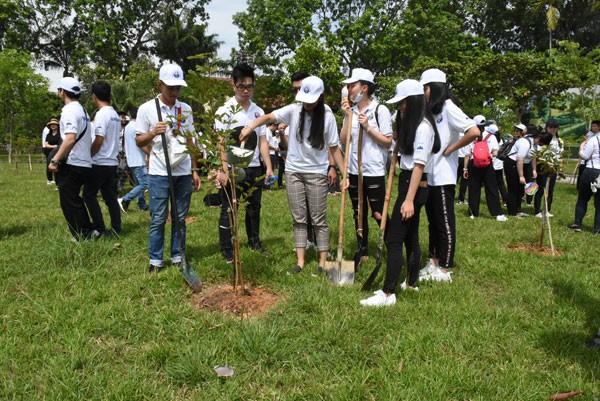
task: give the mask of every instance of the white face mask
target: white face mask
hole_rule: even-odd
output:
[[[360,102],[363,98],[364,96],[362,92],[360,93],[353,99],[352,98],[352,102],[356,104]]]

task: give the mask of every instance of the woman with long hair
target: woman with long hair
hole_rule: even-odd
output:
[[[297,265],[288,270],[288,274],[300,273],[304,269],[307,238],[307,206],[310,213],[310,217],[316,237],[316,249],[319,254],[319,262],[312,274],[316,276],[322,271],[325,264],[329,242],[329,230],[326,218],[328,183],[328,170],[336,167],[329,165],[329,154],[330,152],[338,168],[343,171],[343,159],[338,145],[339,139],[335,118],[331,110],[324,102],[324,85],[322,80],[314,75],[302,80],[301,86],[295,98],[297,102],[276,110],[271,113],[257,118],[248,124],[240,133],[241,141],[256,128],[272,122],[282,122],[289,125],[288,135],[281,135],[280,141],[287,150],[285,169],[287,195],[293,219],[294,240],[297,258]],[[344,183],[344,189],[348,185]]]
[[[421,209],[428,197],[427,179],[432,155],[440,150],[440,139],[434,118],[426,103],[423,87],[418,81],[409,79],[401,82],[397,85],[394,97],[386,103],[397,103],[396,131],[397,137],[396,150],[401,154],[400,165],[401,170],[398,182],[398,195],[386,234],[387,258],[387,269],[383,289],[374,293],[376,294],[359,302],[365,306],[388,306],[396,303],[395,290],[401,274],[403,261],[402,248],[406,245],[407,255],[407,278],[402,284],[400,288],[418,290],[419,270],[421,262],[421,253],[418,234]]]
[[[46,158],[46,166],[51,162],[52,157],[62,142],[59,130],[59,122],[57,118],[52,118],[46,125],[47,130],[44,134],[43,143],[43,151]],[[47,168],[46,168],[47,184],[50,185],[55,184],[54,173]]]
[[[441,281],[451,281],[450,269],[454,267],[454,258],[456,246],[456,226],[454,208],[455,189],[457,180],[458,158],[457,150],[471,143],[481,134],[475,122],[466,115],[458,106],[446,82],[446,75],[438,69],[430,69],[423,72],[420,80],[424,88],[425,96],[430,110],[433,114],[440,137],[441,146],[439,151],[433,155],[431,172],[428,176],[429,194],[426,206],[426,210],[429,222],[429,249],[430,259],[426,266],[421,271],[421,278],[428,280]],[[464,136],[459,139],[460,131],[464,132]]]

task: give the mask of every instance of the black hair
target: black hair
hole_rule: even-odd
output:
[[[435,115],[440,114],[442,111],[446,100],[451,99],[458,107],[460,104],[452,93],[447,84],[442,82],[432,82],[427,84],[430,89],[430,94],[428,103],[431,111]]]
[[[81,94],[76,94],[63,88],[61,88],[64,92],[67,97],[74,100],[78,100],[80,98]]]
[[[600,127],[600,120],[592,120],[590,126],[593,125],[599,125]]]
[[[310,143],[311,147],[320,150],[324,148],[325,144],[325,138],[324,133],[326,108],[325,107],[323,94],[321,94],[313,111],[312,122],[311,121],[310,133],[307,139]],[[300,117],[300,122],[296,136],[299,143],[303,143],[303,131],[307,110],[302,106]]]
[[[93,95],[95,95],[97,99],[103,102],[110,102],[111,98],[111,86],[105,81],[98,81],[93,83],[91,87],[91,91]]]
[[[414,145],[417,129],[424,119],[428,120],[434,131],[434,140],[432,153],[437,153],[441,147],[441,141],[435,120],[431,111],[427,105],[424,95],[413,95],[403,99],[406,103],[406,109],[404,113],[398,112],[396,119],[396,129],[398,140],[398,148],[403,155],[412,155],[414,152]]]
[[[240,63],[233,68],[231,75],[232,81],[233,79],[234,84],[243,81],[244,78],[251,78],[254,82],[255,78],[254,69],[246,63]]]
[[[302,70],[291,75],[291,79],[290,77],[291,82],[301,81],[309,76],[309,74],[307,71],[303,70]]]
[[[136,119],[137,117],[138,108],[134,107],[129,110],[129,114],[132,119]]]
[[[540,145],[549,145],[552,139],[552,134],[546,131],[540,131],[534,136],[539,139]]]
[[[375,91],[376,87],[374,83],[368,81],[362,80],[360,80],[361,84],[368,86],[368,90],[367,94],[370,99],[373,95]]]

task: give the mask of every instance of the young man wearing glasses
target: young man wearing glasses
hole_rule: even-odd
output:
[[[244,197],[247,202],[245,218],[246,231],[250,247],[266,256],[270,255],[263,247],[260,240],[260,216],[262,191],[265,172],[262,162],[266,168],[266,175],[271,178],[273,175],[269,151],[269,145],[266,138],[266,129],[263,125],[257,131],[258,138],[251,161],[244,168],[244,179],[236,179],[236,198]],[[252,101],[255,84],[254,70],[248,64],[242,63],[234,67],[231,77],[231,82],[234,96],[218,109],[215,124],[216,129],[221,132],[223,143],[227,144],[230,140],[232,130],[245,126],[258,117],[264,115],[264,111]],[[225,146],[221,153],[222,168],[216,175],[220,185],[221,202],[222,206],[219,221],[219,238],[221,253],[227,263],[233,263],[233,252],[232,237],[229,213],[232,191],[229,181],[229,168]]]

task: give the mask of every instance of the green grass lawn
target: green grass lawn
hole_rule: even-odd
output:
[[[284,190],[263,194],[261,237],[272,256],[267,259],[249,249],[242,233],[242,253],[247,283],[269,289],[280,297],[280,304],[261,316],[245,319],[195,309],[191,292],[173,267],[157,275],[148,275],[146,248],[149,216],[136,210],[124,216],[124,233],[120,239],[72,244],[53,186],[47,186],[41,164],[35,164],[33,172],[4,163],[0,166],[0,291],[0,400],[543,400],[557,392],[584,390],[577,400],[597,400],[600,393],[600,353],[588,350],[585,345],[600,326],[600,237],[591,235],[593,207],[591,202],[583,233],[572,233],[564,227],[572,222],[576,197],[573,186],[557,184],[552,222],[553,238],[560,255],[554,257],[510,249],[518,244],[536,245],[541,221],[533,217],[501,223],[492,219],[482,204],[480,219],[469,220],[466,206],[457,206],[458,249],[453,283],[421,283],[419,293],[399,293],[396,306],[381,309],[363,308],[358,301],[367,295],[358,290],[375,263],[377,228],[371,225],[371,259],[353,287],[338,288],[305,272],[292,278],[284,273],[295,264],[290,215]],[[218,253],[218,209],[205,208],[202,199],[209,185],[193,196],[191,212],[197,219],[188,226],[188,257],[208,287],[232,281],[232,272]],[[331,244],[337,243],[337,219],[340,197],[330,197]],[[353,228],[347,215],[345,258],[351,258],[355,246]],[[234,378],[218,378],[212,368],[219,364],[235,368]],[[426,217],[422,214],[422,249],[427,250]],[[312,268],[316,262],[313,255],[307,267]]]

